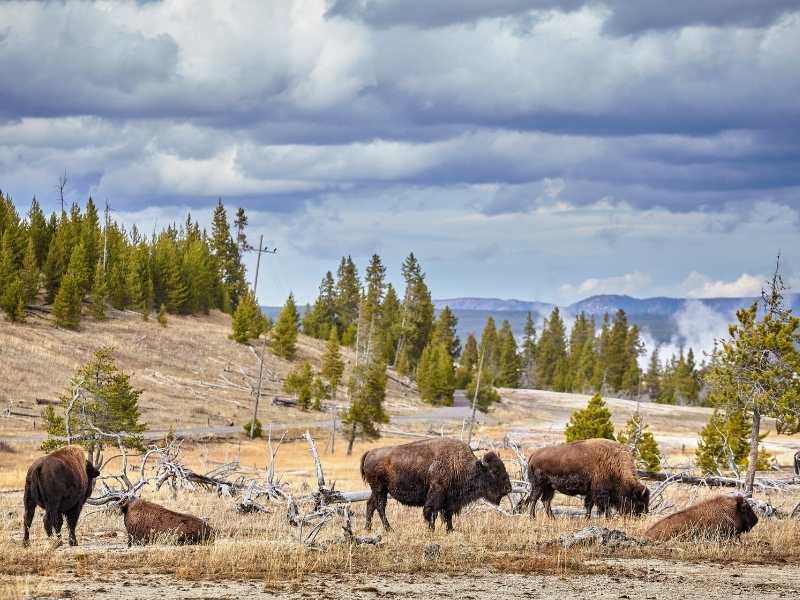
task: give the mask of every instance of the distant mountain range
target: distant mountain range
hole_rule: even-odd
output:
[[[737,310],[753,303],[754,297],[693,299],[658,297],[641,299],[625,295],[595,295],[568,305],[559,306],[565,319],[569,320],[581,312],[600,319],[605,314],[612,316],[619,309],[624,310],[630,322],[637,324],[659,343],[670,342],[677,333],[676,317],[693,303],[698,303],[732,321]],[[438,311],[448,305],[459,320],[458,331],[462,339],[471,332],[479,335],[489,315],[493,316],[498,323],[505,319],[509,320],[516,335],[521,335],[528,311],[532,313],[536,322],[537,330],[541,328],[542,319],[550,314],[555,305],[551,303],[524,300],[471,297],[435,299],[434,304]],[[800,294],[792,294],[788,299],[796,313],[800,311]]]

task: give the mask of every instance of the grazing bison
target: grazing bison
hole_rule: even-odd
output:
[[[505,466],[496,453],[490,452],[478,459],[467,444],[454,439],[438,438],[371,450],[363,454],[361,461],[361,476],[371,489],[371,495],[367,503],[366,528],[370,530],[373,514],[376,509],[387,532],[391,529],[385,513],[387,498],[389,494],[402,504],[412,506],[423,506],[423,516],[433,531],[437,515],[441,512],[447,531],[452,531],[452,517],[466,505],[480,498],[484,498],[497,505],[503,497],[511,492],[511,484]]]
[[[747,500],[741,496],[721,496],[713,497],[659,520],[644,533],[647,538],[663,541],[678,537],[714,539],[729,539],[751,530],[758,522],[758,518]]]
[[[797,476],[800,476],[800,451],[799,451],[795,453],[793,461],[793,465],[794,471]]]
[[[214,536],[214,530],[203,520],[191,515],[173,511],[154,503],[139,499],[123,500],[120,504],[120,509],[124,516],[124,522],[128,537],[129,548],[133,542],[142,543],[151,542],[160,536],[169,535],[174,535],[178,544],[193,544],[205,542]]]
[[[555,491],[572,496],[580,495],[585,497],[586,518],[590,517],[594,505],[609,518],[611,506],[621,514],[632,514],[637,516],[648,511],[650,490],[638,481],[632,455],[623,444],[604,439],[592,439],[547,447],[534,451],[528,459],[528,474],[531,485],[530,516],[535,517],[536,502],[541,499],[549,517],[553,517],[551,502]]]
[[[85,501],[91,495],[95,480],[101,474],[86,458],[82,449],[76,446],[70,446],[55,451],[34,461],[27,471],[24,493],[24,529],[23,544],[27,546],[29,542],[29,532],[37,505],[45,510],[43,520],[46,533],[49,538],[55,529],[57,544],[61,544],[61,528],[65,515],[69,531],[69,543],[72,547],[77,544],[75,529]]]

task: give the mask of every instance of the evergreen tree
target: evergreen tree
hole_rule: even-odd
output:
[[[272,330],[272,336],[271,347],[273,352],[278,356],[288,360],[292,360],[296,352],[296,342],[298,333],[299,319],[293,294],[291,292]]]
[[[595,383],[595,371],[597,360],[595,349],[596,341],[594,335],[587,337],[580,355],[572,384],[572,390],[583,394],[589,391],[596,391]]]
[[[474,334],[470,333],[467,338],[463,351],[460,357],[459,367],[456,372],[455,379],[455,383],[456,389],[465,389],[472,379],[477,367],[479,359],[478,354],[478,346]]]
[[[310,311],[307,311],[303,318],[303,332],[307,335],[323,339],[328,339],[332,328],[337,328],[337,302],[334,279],[332,273],[328,271],[320,284],[318,297]]]
[[[648,365],[648,369],[644,381],[645,389],[650,399],[655,400],[659,398],[661,394],[661,376],[662,376],[658,350],[656,346],[652,351]]]
[[[652,432],[648,431],[649,426],[637,410],[628,421],[624,429],[617,434],[617,441],[628,446],[632,453],[639,469],[649,472],[659,472],[661,464],[661,454]]]
[[[606,382],[609,390],[616,393],[623,388],[623,378],[629,363],[628,358],[628,321],[624,310],[619,309],[615,315],[612,325],[604,358]]]
[[[497,343],[498,345],[498,368],[494,383],[497,387],[518,388],[520,383],[520,373],[521,369],[520,358],[517,352],[517,345],[509,321],[504,320],[499,331]]]
[[[536,378],[539,386],[546,389],[553,386],[557,366],[561,363],[561,372],[568,371],[566,344],[565,329],[558,307],[555,307],[549,317],[545,322],[537,348]],[[564,376],[560,376],[563,384]]]
[[[95,267],[95,271],[93,279],[93,286],[90,294],[91,306],[91,312],[95,319],[103,321],[106,317],[106,306],[108,293],[105,275],[101,260],[98,260]]]
[[[85,253],[81,243],[74,248],[67,271],[63,277],[53,305],[53,313],[56,325],[69,329],[77,329],[80,323],[81,313],[81,306],[84,294],[83,288],[89,279],[86,274]]]
[[[32,303],[38,293],[40,285],[40,274],[37,261],[35,244],[33,238],[29,237],[22,265],[20,277],[25,303]]]
[[[331,400],[335,402],[338,387],[344,373],[344,363],[341,358],[340,349],[336,328],[331,328],[327,345],[324,353],[322,357],[321,368],[321,374],[328,382],[331,393]]]
[[[42,446],[45,451],[65,445],[63,438],[67,435],[66,410],[73,400],[76,387],[83,390],[69,415],[71,435],[75,436],[78,443],[88,448],[91,453],[99,447],[109,444],[116,444],[116,440],[97,435],[95,427],[106,433],[128,432],[131,436],[123,437],[123,444],[128,447],[142,449],[143,445],[139,434],[146,430],[146,425],[140,422],[139,400],[142,392],[131,385],[129,376],[118,367],[113,357],[113,349],[105,347],[98,350],[91,360],[76,371],[61,397],[58,410],[50,405],[43,415],[49,436]]]
[[[166,306],[162,303],[160,306],[157,318],[158,323],[163,327],[166,327],[168,322],[167,319],[167,315]]]
[[[455,375],[452,360],[445,343],[433,341],[424,349],[417,368],[417,383],[422,400],[432,404],[448,406],[452,405],[455,386]]]
[[[400,302],[394,287],[388,283],[381,309],[381,323],[380,327],[382,332],[381,341],[382,354],[387,364],[395,364],[395,356],[399,339],[402,331],[402,311]]]
[[[35,263],[37,270],[41,268],[46,258],[50,240],[51,233],[43,212],[36,198],[34,196],[28,216],[28,236],[34,247]]]
[[[239,303],[234,313],[232,320],[232,331],[231,338],[240,343],[245,343],[251,339],[256,339],[267,330],[266,321],[261,309],[258,305],[253,291],[248,291]]]
[[[409,373],[413,373],[421,356],[422,352],[429,341],[431,335],[434,317],[434,309],[430,292],[425,281],[425,275],[414,254],[410,253],[403,263],[401,270],[406,286],[402,311],[402,330],[398,352],[403,355],[402,360],[407,364]]]
[[[595,394],[589,401],[585,409],[578,410],[573,413],[565,431],[566,442],[570,442],[596,438],[602,438],[614,440],[614,429],[609,409],[599,394]]]
[[[493,383],[498,369],[499,357],[496,325],[493,317],[489,316],[482,332],[479,348],[479,364],[482,356],[482,379],[488,383]]]
[[[351,257],[342,257],[338,270],[335,289],[336,319],[343,345],[352,345],[344,340],[352,335],[345,336],[344,333],[353,326],[357,327],[357,321],[361,295],[361,287],[357,269]]]
[[[0,305],[8,320],[14,322],[25,320],[25,291],[21,282],[15,260],[12,239],[13,234],[10,228],[6,228],[0,241]]]
[[[475,400],[477,409],[487,413],[492,404],[500,402],[501,399],[499,394],[491,383],[487,382],[482,375],[480,383],[480,389],[476,400],[475,393],[477,382],[477,374],[469,381],[464,394],[471,404]]]
[[[287,393],[295,395],[298,401],[298,406],[303,410],[307,410],[311,407],[314,394],[314,374],[309,361],[305,361],[297,366],[288,374],[283,386],[283,390]]]
[[[350,389],[351,403],[343,419],[343,425],[348,437],[348,447],[347,454],[351,455],[354,442],[359,433],[368,439],[376,439],[380,437],[379,424],[389,423],[389,417],[383,407],[386,391],[386,366],[379,354],[375,352],[369,364],[361,365],[356,369],[350,382]]]
[[[751,426],[748,422],[747,417],[743,411],[733,411],[727,414],[715,408],[707,424],[701,432],[697,443],[696,454],[697,465],[704,473],[719,474],[727,472],[732,472],[737,474],[741,471],[747,469],[750,447]],[[757,469],[764,470],[768,468],[768,455],[762,450],[759,454]]]
[[[530,389],[536,387],[535,367],[536,369],[536,330],[531,312],[528,311],[525,324],[523,331],[523,338],[521,352],[521,387]]]
[[[433,326],[432,339],[433,343],[441,343],[446,347],[452,360],[456,360],[461,352],[461,342],[457,335],[457,328],[458,320],[448,306],[445,306],[439,314]]]

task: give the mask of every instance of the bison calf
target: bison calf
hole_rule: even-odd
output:
[[[391,529],[385,513],[388,494],[402,504],[423,507],[423,516],[433,530],[437,516],[441,513],[448,532],[453,530],[452,517],[466,505],[480,498],[484,498],[497,505],[503,497],[511,492],[511,483],[504,464],[493,451],[478,459],[466,443],[452,439],[438,438],[371,450],[363,455],[361,461],[361,476],[371,489],[371,495],[367,503],[366,528],[371,529],[373,513],[377,510],[386,531]]]
[[[612,507],[622,514],[639,515],[648,511],[650,490],[638,481],[635,466],[630,452],[622,444],[604,439],[591,439],[547,447],[534,451],[528,459],[528,473],[531,486],[530,515],[534,518],[536,502],[541,499],[548,516],[553,517],[551,502],[556,491],[571,496],[583,496],[587,518],[591,517],[592,508],[596,505],[608,518]]]
[[[162,536],[174,535],[178,544],[190,544],[201,543],[214,537],[214,530],[203,520],[191,515],[173,511],[154,503],[139,499],[121,501],[120,509],[124,517],[124,522],[128,537],[129,548],[133,542],[142,543],[151,542]]]
[[[738,496],[716,496],[659,520],[644,533],[647,538],[663,541],[678,537],[714,539],[729,539],[752,529],[758,522],[758,518],[750,505],[744,497]]]
[[[37,505],[45,511],[43,519],[45,531],[49,538],[55,530],[57,543],[61,544],[61,529],[64,517],[66,517],[69,533],[69,544],[73,546],[77,544],[75,532],[78,520],[86,499],[91,495],[95,480],[101,473],[85,457],[83,450],[76,446],[70,446],[55,451],[33,462],[27,472],[24,491],[24,527],[23,544],[27,546],[29,542],[29,532]]]

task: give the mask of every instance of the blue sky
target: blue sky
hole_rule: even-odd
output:
[[[47,208],[55,207],[55,180],[66,169],[71,200],[109,200],[120,219],[146,230],[178,220],[189,210],[206,222],[216,198],[249,209],[252,239],[262,233],[280,252],[267,260],[258,286],[261,302],[279,305],[291,289],[301,301],[312,300],[321,276],[349,252],[362,268],[371,252],[382,254],[396,282],[402,257],[412,249],[421,259],[436,297],[489,296],[568,302],[595,293],[701,296],[756,294],[779,249],[796,290],[800,278],[800,2],[748,0],[661,1],[503,0],[283,0],[271,2],[2,3],[0,16],[0,187],[24,207],[35,194]]]

